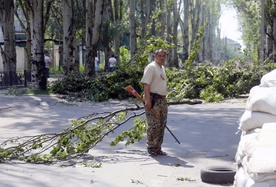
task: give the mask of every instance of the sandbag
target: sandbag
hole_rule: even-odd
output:
[[[267,187],[276,186],[276,178],[275,174],[256,174],[253,178],[250,176],[248,174],[241,165],[236,172],[234,183],[233,186],[236,187]]]
[[[250,91],[249,96],[247,100],[246,106],[246,110],[253,111],[269,113],[275,115],[276,115],[276,87],[264,87],[254,86]]]
[[[260,87],[276,87],[276,69],[274,70],[273,70],[270,72],[264,75],[263,76],[261,79],[260,83]]]
[[[249,176],[248,175],[244,170],[242,166],[240,167],[238,167],[235,177],[235,179],[233,185],[233,186],[238,187],[245,187],[248,180],[249,180]]]
[[[254,149],[257,144],[258,137],[260,134],[260,130],[259,128],[257,132],[255,128],[251,133],[245,135],[241,135],[240,141],[238,145],[237,151],[235,157],[236,162],[239,166],[242,162],[244,157],[247,156],[251,156]]]
[[[257,143],[253,151],[251,156],[248,161],[248,172],[251,173],[274,173],[276,170],[276,122],[274,123],[265,123],[259,136],[258,137]]]
[[[239,121],[239,129],[244,131],[248,131],[257,128],[262,128],[263,124],[265,123],[276,122],[276,115],[271,114],[269,113],[249,111],[250,110],[245,110],[245,111],[241,117]]]
[[[248,165],[248,172],[253,173],[274,173],[274,172],[276,169],[276,148],[274,147],[256,147],[253,152],[251,157],[249,158]],[[276,179],[276,175],[275,173],[275,177]]]
[[[250,177],[247,181],[246,185],[243,187],[275,187],[276,185],[276,180],[270,180],[259,182],[257,182],[253,180],[252,180]]]

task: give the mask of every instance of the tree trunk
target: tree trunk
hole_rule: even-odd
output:
[[[165,0],[159,0],[159,4],[158,2],[159,6],[157,7],[159,7],[161,12],[158,14],[160,14],[158,18],[157,22],[161,22],[160,26],[157,25],[156,34],[156,36],[162,38],[164,41],[166,38],[164,33],[166,32],[166,25],[162,22],[165,22],[166,18],[166,5]]]
[[[95,19],[93,28],[92,45],[92,51],[93,57],[97,56],[97,49],[100,37],[100,35],[101,27],[103,18],[103,14],[104,4],[105,6],[104,0],[97,0],[95,15]]]
[[[13,0],[9,1],[4,0],[0,0],[0,14],[1,18],[0,19],[0,24],[1,22],[4,38],[4,50],[1,46],[1,52],[3,60],[4,78],[5,83],[9,83],[9,85],[13,85],[16,84],[17,80],[16,71],[16,54],[15,37],[14,16],[14,2]]]
[[[172,5],[167,5],[166,8],[166,23],[167,29],[166,27],[167,33],[167,37],[166,39],[168,43],[172,43],[172,19],[171,21],[172,15]],[[172,67],[173,63],[172,62],[172,51],[171,49],[169,53],[168,51],[167,58],[168,66],[171,67]],[[165,3],[168,4],[168,2]]]
[[[150,36],[156,36],[156,19],[151,19],[151,23]],[[150,14],[156,10],[156,0],[150,0]]]
[[[65,75],[69,75],[70,73],[78,71],[79,67],[76,67],[75,60],[75,56],[77,56],[77,51],[75,35],[75,28],[73,19],[74,9],[74,4],[73,0],[63,0],[62,8],[63,22],[63,70],[63,74]]]
[[[27,71],[31,71],[32,65],[31,48],[31,35],[30,26],[30,22],[28,21],[25,23],[23,18],[22,20],[22,15],[18,15],[17,11],[16,10],[15,14],[20,24],[20,25],[25,32],[26,36],[26,45],[25,49],[26,57],[26,62],[25,69],[26,67]],[[26,20],[29,20],[29,14],[30,10],[28,10],[27,2],[24,0],[17,0],[18,4],[18,7],[20,7],[20,11],[21,9],[25,19]]]
[[[192,41],[190,42],[194,43],[195,37],[198,31],[199,27],[200,19],[199,14],[200,16],[200,3],[199,1],[201,0],[195,0],[193,7],[191,22],[192,28],[192,39],[191,37]]]
[[[92,58],[92,40],[93,30],[94,16],[94,12],[95,2],[91,0],[86,0],[86,32],[85,57],[85,73],[87,76],[91,76],[95,75],[95,71],[94,58]]]
[[[206,33],[206,38],[205,36],[206,40],[205,40],[206,42],[204,48],[206,49],[205,60],[212,61],[213,44],[212,41],[212,32],[213,22],[212,24],[213,17],[210,12],[210,9],[207,10],[207,15],[204,16],[206,16],[208,21],[208,25],[206,31],[208,31],[204,33]],[[203,22],[202,26],[204,24]]]
[[[31,45],[32,45],[31,42],[31,34],[30,27],[29,23],[27,23],[28,27],[27,25],[26,34],[26,49],[25,47],[26,51],[26,69],[29,71],[31,71],[32,67],[32,60]]]
[[[264,7],[264,2],[265,1],[261,0],[261,23],[260,28],[261,32],[260,39],[260,54],[259,59],[262,61],[264,61],[264,45],[265,31],[264,20],[265,22]]]
[[[116,34],[114,38],[114,54],[116,58],[117,62],[115,63],[119,64],[120,62],[120,32],[116,32]],[[121,20],[121,17],[118,15],[121,15],[122,7],[118,0],[114,0],[114,11],[115,15],[114,22],[112,22],[116,25],[119,25]]]
[[[178,47],[177,48],[178,44],[177,36],[178,30],[179,16],[178,12],[179,13],[178,9],[177,5],[178,6],[177,0],[174,0],[173,13],[173,41],[174,47],[172,49],[172,63],[173,67],[178,68],[179,68],[178,59],[177,51]]]
[[[108,71],[108,61],[111,55],[110,39],[109,36],[110,38],[109,32],[110,34],[109,21],[110,23],[109,18],[108,10],[109,4],[108,4],[104,7],[103,14],[103,21],[102,30],[103,30],[101,35],[101,42],[102,44],[105,57],[105,71]]]
[[[185,61],[186,59],[187,61],[189,54],[189,12],[190,0],[184,0],[184,16],[183,33],[182,31],[183,35],[183,53],[182,60],[183,60],[182,62],[184,65]]]
[[[132,58],[135,55],[137,47],[137,43],[136,28],[135,11],[135,0],[130,0],[129,9],[130,7],[129,13],[130,29],[130,52]]]
[[[144,38],[145,38],[146,34],[146,15],[145,6],[146,8],[145,4],[145,0],[141,0],[140,3],[140,12],[141,18],[140,16],[141,24],[141,36],[139,37]],[[131,0],[131,1],[135,2],[135,0]],[[134,5],[129,5],[132,6]]]
[[[96,5],[96,7],[94,3],[94,1],[88,0],[86,2],[86,9],[87,7],[86,16],[86,47],[85,60],[86,74],[87,76],[91,76],[95,75],[95,67],[94,62],[95,58],[97,55],[97,48],[100,36],[100,30],[102,22],[104,4],[104,0],[97,0]],[[95,11],[93,15],[94,8],[95,7]]]
[[[273,32],[272,30],[273,34],[273,61],[276,62],[276,2],[274,5],[274,9],[273,24]]]
[[[146,33],[149,32],[147,24],[148,25],[150,23],[151,19],[152,12],[151,5],[151,0],[145,0],[146,2],[145,6],[146,12],[145,21],[144,26]]]
[[[266,37],[265,41],[266,45],[265,50],[266,48],[265,59],[266,57],[270,57],[270,56],[273,50],[273,41],[272,39],[273,33],[271,28],[267,28],[267,31],[268,35],[266,35]]]
[[[208,22],[208,24],[207,29],[204,29],[204,36],[201,42],[202,47],[200,49],[198,59],[199,62],[205,62],[206,60],[207,55],[206,55],[208,52],[208,47],[205,46],[208,46],[208,42],[209,36],[208,38],[209,32],[209,27],[210,23]],[[207,8],[205,7],[207,6],[201,6],[200,9],[201,14],[199,16],[201,17],[200,26],[203,26],[206,21],[209,21],[210,21],[208,15],[209,17],[208,12]],[[207,11],[207,13],[206,14],[206,9]]]
[[[33,90],[46,90],[47,88],[47,79],[45,75],[45,71],[44,52],[44,31],[43,10],[43,1],[32,0],[28,0],[27,2],[30,15],[29,16],[30,20],[31,40],[32,65],[32,71],[31,75],[32,87]]]

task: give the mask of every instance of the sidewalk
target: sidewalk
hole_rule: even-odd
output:
[[[145,139],[133,145],[126,147],[122,143],[115,147],[110,147],[109,143],[119,132],[115,132],[115,134],[106,138],[88,153],[90,155],[82,159],[73,160],[52,165],[42,165],[21,163],[17,161],[10,163],[4,163],[0,164],[0,187],[56,187],[60,186],[73,187],[129,187],[133,186],[162,187],[175,187],[173,186],[198,187],[221,186],[203,183],[200,178],[200,170],[208,166],[229,166],[234,168],[234,158],[239,140],[238,126],[237,122],[244,111],[245,103],[245,99],[238,99],[220,103],[201,104],[195,105],[175,105],[169,106],[168,126],[181,143],[181,144],[176,143],[173,137],[166,130],[163,148],[168,154],[168,156],[151,157],[147,155],[145,147]],[[103,111],[113,111],[120,108],[124,108],[130,104],[126,102],[106,102],[98,103],[90,102],[84,103],[74,102],[70,102],[60,99],[55,96],[32,95],[18,96],[7,96],[0,92],[0,142],[14,136],[33,135],[48,132],[58,132],[70,125],[70,119],[76,118],[96,112]],[[85,167],[83,163],[84,161],[90,164],[99,163],[103,165],[99,168]],[[131,124],[125,124],[119,131],[129,128]]]

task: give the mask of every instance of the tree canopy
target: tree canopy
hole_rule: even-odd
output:
[[[182,1],[176,0],[140,0],[136,1],[110,0],[106,1],[100,0],[93,1],[67,0],[29,0],[25,1],[15,0],[15,5],[1,1],[0,12],[2,18],[16,17],[26,35],[26,54],[27,68],[32,70],[32,89],[45,89],[44,67],[42,55],[44,49],[50,46],[47,42],[52,41],[59,50],[61,67],[65,76],[80,71],[80,60],[85,66],[85,74],[90,77],[95,76],[94,65],[94,59],[100,51],[104,54],[103,58],[105,66],[103,71],[107,70],[107,60],[113,53],[120,65],[121,61],[120,47],[124,48],[129,50],[130,58],[136,55],[144,46],[151,37],[160,38],[170,45],[167,62],[168,67],[179,69],[183,67],[192,53],[195,44],[199,45],[193,64],[211,63],[216,65],[237,57],[253,61],[259,59],[263,53],[263,59],[274,58],[275,43],[274,38],[274,19],[275,5],[273,0],[265,1],[264,5],[265,15],[261,15],[261,1],[229,0],[186,0]],[[222,38],[219,20],[222,13],[221,6],[228,5],[237,10],[244,43],[248,52],[241,51],[237,42]],[[14,19],[0,19],[1,27],[4,35],[6,47],[1,46],[2,55],[5,71],[16,69],[16,55],[11,44],[14,37],[4,30],[14,30]],[[197,41],[196,37],[201,27],[204,27],[201,40]],[[262,22],[264,33],[262,36],[260,26]],[[79,57],[81,49],[84,53],[83,58]],[[5,11],[11,9],[15,11]]]

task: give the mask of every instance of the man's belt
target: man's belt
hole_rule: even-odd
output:
[[[151,96],[157,99],[162,99],[166,97],[165,95],[161,95],[156,93],[150,93]]]
[[[154,105],[156,100],[160,99],[164,99],[166,96],[160,95],[156,93],[150,93],[150,94],[152,98],[151,102],[152,106],[152,109]]]

